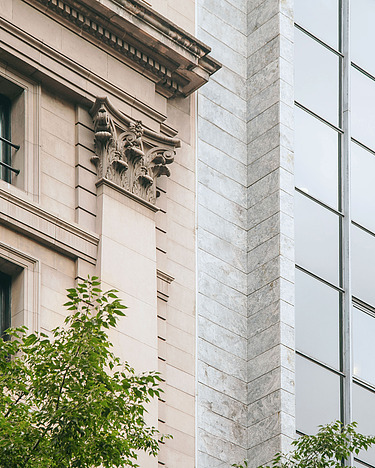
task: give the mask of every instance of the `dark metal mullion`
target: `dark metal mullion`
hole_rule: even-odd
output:
[[[336,55],[340,57],[343,57],[343,54],[339,51],[338,51],[331,46],[326,43],[297,23],[294,23],[295,27],[299,30],[304,33],[311,38],[316,41],[321,45],[329,50]]]
[[[0,160],[0,165],[13,172],[17,174],[17,176],[20,172],[20,170],[18,169],[16,169],[6,163],[5,163],[1,161]]]
[[[298,101],[294,101],[294,104],[299,108],[303,110],[320,121],[328,126],[332,129],[336,131],[340,134],[344,133],[343,132],[341,128],[334,125],[327,120],[317,114],[313,111],[306,107]]]
[[[297,269],[310,276],[328,286],[334,289],[339,292],[344,293],[344,289],[339,286],[333,284],[317,275],[306,269],[300,265],[297,264],[295,265],[296,269]]]
[[[312,362],[325,369],[334,373],[340,377],[344,377],[344,373],[322,362],[303,352],[296,350],[296,354]]]
[[[352,220],[351,223],[352,224],[368,234],[374,237],[375,237],[375,233],[367,228],[356,222]]]
[[[315,197],[307,193],[303,190],[297,187],[295,187],[295,190],[299,193],[305,196],[310,199],[310,200],[315,202],[319,205],[325,208],[333,213],[337,215],[341,218],[344,217],[344,214],[337,210],[331,207],[320,200],[315,198]]]
[[[18,151],[20,149],[20,145],[18,145],[13,143],[9,140],[1,136],[0,137],[0,141],[2,141],[6,144],[14,148]]]
[[[351,141],[355,143],[359,146],[366,150],[374,155],[375,155],[375,150],[370,148],[359,141],[352,137],[351,140]]]

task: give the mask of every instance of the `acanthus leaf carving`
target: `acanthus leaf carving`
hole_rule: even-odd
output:
[[[166,137],[144,128],[141,121],[131,120],[114,109],[106,98],[98,98],[91,111],[93,117],[95,137],[95,154],[91,159],[97,169],[99,179],[104,178],[113,182],[128,191],[154,205],[158,194],[156,188],[156,179],[161,176],[170,176],[170,170],[167,166],[174,162],[175,148],[180,146],[179,140]]]

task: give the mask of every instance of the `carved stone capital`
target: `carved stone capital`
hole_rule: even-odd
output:
[[[93,118],[95,137],[95,155],[90,159],[96,166],[99,179],[105,178],[118,185],[125,190],[150,203],[155,204],[158,195],[156,189],[156,179],[161,176],[170,176],[170,170],[168,166],[174,161],[175,153],[175,148],[180,147],[180,141],[162,135],[143,127],[142,122],[132,120],[115,109],[106,98],[98,98],[90,112]]]

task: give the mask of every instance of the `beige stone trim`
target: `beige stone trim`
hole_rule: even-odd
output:
[[[141,71],[155,81],[159,92],[168,97],[178,95],[186,97],[207,82],[210,76],[222,66],[209,56],[211,49],[193,36],[189,34],[139,0],[121,0],[120,4],[111,0],[74,0],[27,0],[34,5],[41,4],[47,6],[42,11],[51,16],[56,14],[62,17],[74,27],[93,37],[100,42],[101,47],[112,48],[131,61],[133,67]]]
[[[28,327],[30,332],[39,331],[39,318],[40,290],[40,279],[39,275],[40,269],[40,265],[38,260],[5,244],[0,243],[0,260],[5,260],[21,268],[22,269],[20,281],[23,283],[23,311],[22,324]]]
[[[0,180],[0,223],[8,226],[15,231],[19,231],[43,244],[72,258],[81,258],[92,264],[96,264],[99,238],[96,234],[87,231],[72,223],[65,221],[41,208],[40,206],[27,200],[20,198],[11,191],[12,187]]]
[[[153,204],[148,202],[140,197],[132,193],[107,179],[103,178],[102,178],[98,180],[96,184],[97,188],[104,186],[111,188],[117,192],[139,203],[143,206],[149,209],[154,212],[158,212],[159,208]]]

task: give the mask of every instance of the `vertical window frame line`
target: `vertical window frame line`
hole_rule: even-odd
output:
[[[11,276],[4,273],[0,272],[0,325],[0,338],[7,339],[7,337],[4,332],[8,328],[11,326],[11,288],[12,280]]]
[[[11,142],[11,101],[6,95],[0,94],[0,136]],[[2,141],[0,141],[0,155],[1,161],[11,167],[11,149],[9,145]],[[11,184],[11,170],[3,166],[0,169],[1,175],[1,179]]]
[[[341,0],[340,4],[341,18],[341,43],[343,55],[342,64],[342,126],[343,130],[342,143],[342,166],[341,170],[342,184],[342,207],[344,215],[342,222],[342,258],[343,288],[345,292],[343,296],[343,370],[345,374],[343,388],[343,423],[347,424],[352,422],[352,377],[353,373],[352,350],[352,314],[351,309],[352,305],[351,270],[351,203],[350,199],[351,189],[351,125],[350,118],[351,110],[350,87],[350,71],[351,67],[350,44],[350,0]],[[349,466],[353,466],[353,456],[352,453],[344,465]]]

